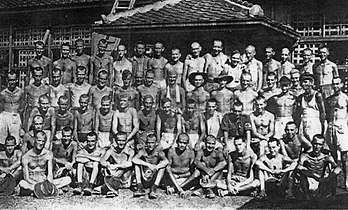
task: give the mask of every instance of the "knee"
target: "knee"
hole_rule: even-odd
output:
[[[260,186],[260,182],[259,179],[257,179],[253,180],[253,182],[249,185],[254,188],[255,188]]]

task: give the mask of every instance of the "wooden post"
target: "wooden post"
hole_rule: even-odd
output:
[[[12,28],[12,25],[10,28],[9,43],[9,57],[8,70],[10,71],[12,66],[13,60],[12,44],[13,44]]]

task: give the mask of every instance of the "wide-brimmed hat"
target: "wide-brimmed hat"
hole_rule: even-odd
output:
[[[197,75],[201,75],[203,77],[204,81],[201,85],[200,87],[204,86],[207,82],[208,78],[208,75],[206,73],[202,72],[194,72],[190,74],[189,77],[189,82],[194,86],[195,86],[194,83],[194,79]]]
[[[104,181],[109,190],[110,190],[116,194],[118,195],[118,190],[121,186],[122,183],[120,179],[114,176],[109,175],[104,177]]]
[[[150,181],[154,178],[155,174],[155,171],[154,171],[149,168],[145,166],[141,169],[143,169],[142,174],[143,179],[146,181]]]
[[[56,197],[58,194],[58,188],[52,183],[47,180],[44,181],[36,184],[35,183],[34,189],[34,193],[38,199],[39,198],[42,199]]]
[[[291,84],[291,80],[287,77],[286,76],[282,76],[279,81],[280,84]]]
[[[311,74],[306,72],[304,73],[300,76],[300,82],[304,81],[305,80],[309,80],[314,81],[314,77],[313,74]]]
[[[227,84],[232,82],[234,78],[232,76],[228,75],[228,73],[224,71],[222,71],[219,75],[218,77],[214,78],[214,82],[218,83],[222,80],[227,80]]]

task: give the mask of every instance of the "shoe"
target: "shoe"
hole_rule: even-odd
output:
[[[116,197],[116,194],[114,192],[110,191],[109,190],[106,194],[106,198],[111,198]]]
[[[145,189],[143,188],[139,188],[134,192],[133,197],[139,197],[147,195],[146,194]]]
[[[156,192],[152,190],[150,190],[150,192],[148,196],[149,196],[149,199],[157,199],[158,196]]]
[[[77,183],[77,187],[73,189],[73,194],[76,195],[81,195],[83,191],[82,187],[82,183]]]
[[[83,190],[83,195],[87,196],[91,196],[93,191],[92,186],[93,185],[89,183],[87,187]]]
[[[208,198],[212,199],[216,197],[216,196],[211,188],[208,188],[207,191],[207,198]]]

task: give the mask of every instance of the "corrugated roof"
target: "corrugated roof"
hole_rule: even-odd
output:
[[[198,22],[207,21],[211,22],[218,21],[225,21],[235,19],[250,18],[249,11],[254,5],[246,1],[238,0],[162,0],[146,6],[133,9],[133,10],[126,11],[107,16],[107,22],[108,22],[114,25],[139,25],[158,24],[183,23]]]

